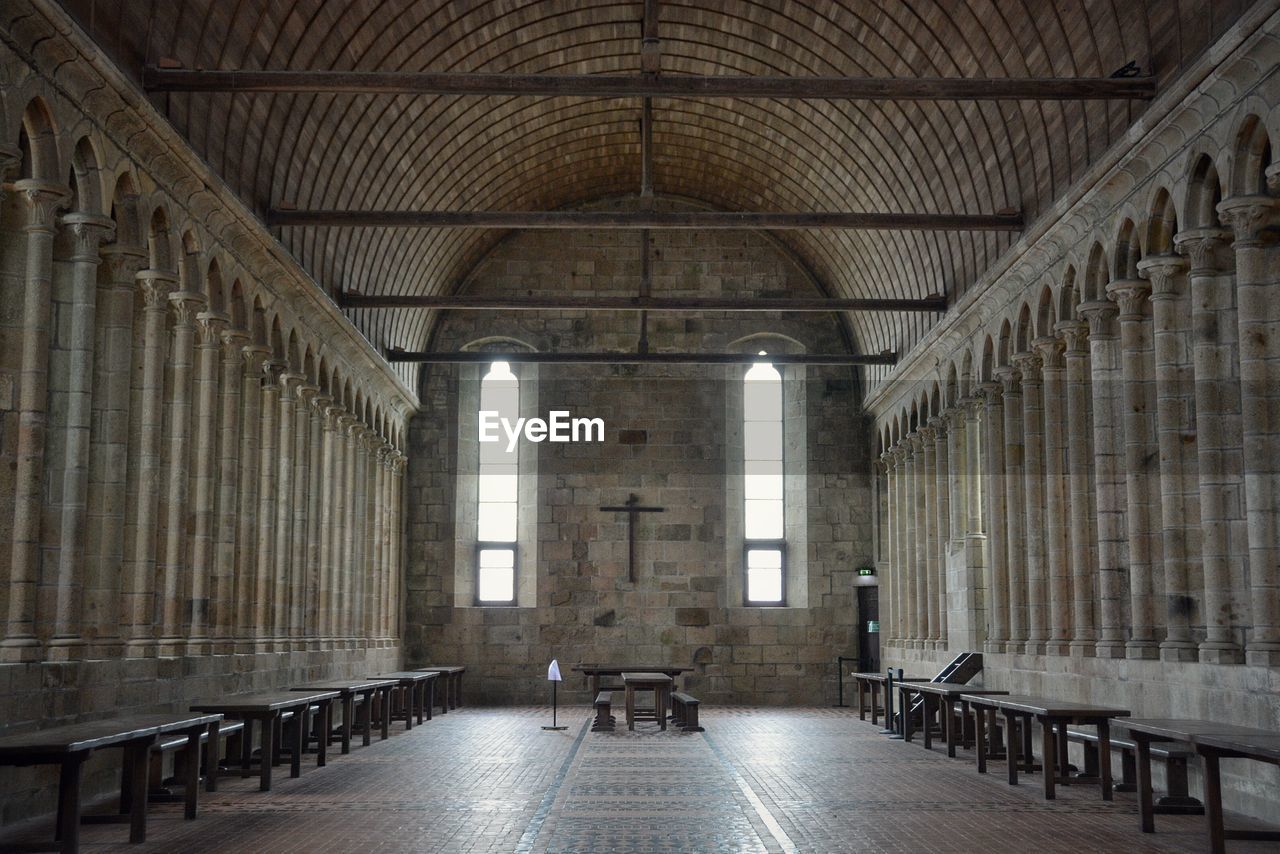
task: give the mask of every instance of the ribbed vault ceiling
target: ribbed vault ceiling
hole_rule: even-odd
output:
[[[154,101],[232,188],[260,213],[283,201],[305,208],[552,209],[636,192],[640,182],[639,99],[169,94]],[[1019,207],[1030,221],[1053,201],[1142,112],[1143,102],[889,102],[657,99],[654,104],[655,191],[729,210],[825,210],[983,213]],[[1131,60],[1166,82],[1238,15],[1240,3],[1211,0],[882,0],[878,2],[664,0],[659,23],[662,74],[1059,77],[1105,77]],[[541,73],[639,73],[642,3],[589,0],[430,2],[423,0],[62,0],[97,40],[131,75],[165,57],[192,69],[430,70]],[[784,239],[834,295],[914,297],[962,293],[1014,239],[1007,233],[786,232]],[[280,228],[280,239],[325,288],[374,294],[451,292],[500,234],[484,231]],[[376,345],[421,349],[429,333],[426,310],[354,311],[353,320]],[[850,321],[863,352],[909,348],[931,321],[927,315],[859,314]]]

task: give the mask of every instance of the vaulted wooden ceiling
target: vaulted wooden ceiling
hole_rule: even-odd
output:
[[[153,95],[154,102],[237,193],[260,214],[284,201],[303,208],[548,210],[635,193],[640,183],[640,99],[427,96],[344,94],[169,94]],[[655,191],[726,210],[981,213],[1020,208],[1028,222],[1046,209],[1142,113],[1145,101],[838,101],[655,99],[654,104]],[[890,77],[1105,77],[1131,61],[1165,83],[1237,17],[1244,0],[841,0],[662,0],[659,21],[662,74]],[[642,2],[607,0],[349,0],[62,0],[63,4],[126,71],[139,79],[145,66],[171,60],[188,69],[309,69],[591,74],[640,73]],[[1017,237],[1008,233],[826,231],[781,234],[832,295],[855,298],[961,294]],[[324,288],[375,294],[450,294],[501,233],[489,230],[327,229],[283,227],[279,238]],[[351,317],[375,345],[421,349],[429,333],[430,312],[404,308],[354,311]],[[866,313],[849,318],[861,351],[907,350],[932,320],[928,314]]]

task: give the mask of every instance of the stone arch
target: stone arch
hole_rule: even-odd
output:
[[[786,335],[770,331],[760,331],[743,336],[729,343],[727,348],[729,352],[754,354],[765,348],[766,353],[772,342],[774,348],[772,352],[787,353],[805,353],[807,348],[798,340]]]
[[[212,258],[209,262],[204,278],[207,290],[208,302],[208,310],[223,313],[226,309],[226,302],[220,266],[217,258]]]
[[[1122,221],[1117,233],[1113,263],[1113,279],[1118,280],[1130,280],[1138,278],[1138,269],[1137,265],[1142,256],[1142,252],[1138,232],[1132,219],[1126,218]]]
[[[1011,363],[1011,358],[1013,354],[1013,326],[1006,317],[1001,325],[998,337],[998,344],[996,354],[996,367],[1008,367]]]
[[[173,239],[167,211],[163,205],[158,205],[152,210],[148,232],[148,240],[149,266],[153,269],[174,272],[174,256]]]
[[[1029,353],[1031,349],[1031,342],[1035,335],[1030,305],[1024,300],[1019,311],[1016,330],[1016,353]]]
[[[958,374],[954,359],[949,363],[945,389],[945,398],[947,406],[952,407],[958,405],[960,395]]]
[[[52,113],[44,99],[37,96],[29,101],[23,112],[19,136],[19,146],[22,162],[19,175],[23,178],[55,182],[59,180],[61,159],[59,154],[57,128]]]
[[[514,347],[514,352],[537,352],[537,348],[527,342],[508,336],[486,336],[466,343],[459,349],[465,352],[512,352]]]
[[[1058,292],[1057,305],[1057,316],[1059,320],[1074,319],[1076,308],[1080,301],[1076,281],[1076,270],[1074,265],[1068,263]]]
[[[1177,215],[1171,192],[1165,187],[1161,186],[1154,192],[1148,212],[1145,231],[1145,255],[1173,254],[1174,250],[1173,238],[1178,229]]]
[[[287,357],[283,332],[279,314],[272,316],[269,328],[269,337],[267,344],[271,351],[270,358],[277,361],[284,361]]]
[[[121,246],[138,247],[143,246],[143,237],[138,208],[139,197],[132,172],[124,171],[117,177],[112,193],[110,210],[109,214],[116,226],[115,242]]]
[[[255,294],[252,298],[251,308],[249,321],[251,325],[249,331],[252,343],[259,346],[268,346],[268,329],[265,309],[259,296]]]
[[[920,421],[919,402],[912,400],[907,422],[908,430],[908,435],[916,433],[919,428]]]
[[[1195,160],[1190,171],[1187,188],[1186,207],[1182,218],[1186,228],[1203,228],[1220,227],[1217,211],[1217,204],[1222,201],[1222,186],[1218,171],[1213,161],[1206,153]]]
[[[296,330],[290,329],[287,333],[285,355],[289,366],[289,370],[301,373],[304,365],[301,349],[299,337]]]
[[[1052,291],[1046,284],[1041,290],[1036,317],[1036,337],[1046,337],[1054,335],[1053,328],[1056,322],[1054,299]]]
[[[319,386],[318,380],[317,363],[313,348],[308,344],[305,349],[302,364],[302,372],[306,378],[306,382],[313,386]]]
[[[1264,123],[1256,114],[1248,114],[1242,122],[1236,137],[1231,159],[1229,183],[1233,195],[1267,195],[1266,172],[1272,161],[1271,142]]]
[[[973,354],[971,348],[966,347],[963,354],[960,381],[961,397],[966,398],[972,395],[976,391],[973,370]]]
[[[67,183],[72,192],[70,209],[78,213],[101,215],[105,213],[105,193],[102,185],[103,177],[97,150],[88,137],[84,136],[77,141],[72,154]]]
[[[240,279],[236,278],[232,284],[230,295],[227,305],[227,312],[230,317],[230,325],[232,329],[248,332],[249,328],[249,319],[251,311],[246,300],[245,290]]]
[[[930,393],[930,413],[931,417],[940,417],[943,409],[941,390],[940,384],[935,378]]]
[[[995,347],[991,336],[989,334],[984,337],[981,361],[980,366],[980,380],[983,384],[994,380],[995,358]]]
[[[182,252],[179,271],[180,285],[182,290],[198,293],[206,293],[200,261],[201,248],[200,243],[194,231],[190,227],[182,230],[181,239]]]

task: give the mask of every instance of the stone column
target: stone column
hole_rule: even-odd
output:
[[[907,453],[905,441],[900,440],[892,450],[894,462],[893,472],[894,490],[893,512],[895,537],[893,586],[894,602],[895,639],[899,647],[906,648],[908,635],[908,587],[909,589],[906,509]],[[391,461],[394,466],[394,454]]]
[[[211,614],[212,577],[215,554],[216,515],[215,474],[218,463],[218,434],[221,424],[218,391],[221,338],[230,316],[218,311],[206,311],[197,314],[198,340],[196,351],[194,433],[191,488],[192,492],[191,568],[188,576],[186,599],[189,604],[187,642],[187,655],[205,655],[210,649],[209,626]]]
[[[932,428],[922,425],[919,430],[920,450],[918,459],[917,480],[918,570],[920,574],[919,587],[922,603],[920,630],[921,646],[926,649],[934,649],[938,623],[936,592],[933,586],[937,571],[936,562],[936,500],[933,491],[935,465],[934,456],[935,433]]]
[[[390,571],[387,563],[389,554],[388,531],[389,510],[388,503],[388,455],[391,447],[384,441],[378,450],[377,461],[378,489],[378,524],[376,554],[379,579],[379,602],[378,606],[379,618],[379,636],[382,640],[382,646],[387,647],[389,632]]]
[[[330,433],[326,426],[325,412],[333,400],[329,396],[317,393],[310,399],[310,470],[307,503],[306,572],[304,581],[306,592],[306,607],[304,615],[309,649],[321,649],[321,639],[325,632],[324,609],[327,603],[324,572],[327,556],[328,507],[330,454]]]
[[[364,533],[365,541],[362,574],[365,579],[366,592],[364,597],[365,629],[366,644],[373,647],[375,639],[380,637],[377,604],[379,600],[380,578],[377,555],[378,518],[381,502],[378,490],[378,462],[377,457],[380,439],[374,430],[367,430],[363,451],[364,461],[365,516]]]
[[[1120,401],[1122,383],[1120,350],[1115,328],[1116,304],[1108,300],[1083,302],[1077,310],[1088,321],[1093,403],[1093,446],[1098,538],[1098,570],[1099,628],[1094,654],[1101,658],[1124,658],[1126,644],[1128,572],[1127,566],[1128,544],[1125,514],[1126,489],[1124,471],[1123,427],[1124,419]]]
[[[1003,651],[1010,653],[1022,653],[1027,640],[1027,582],[1024,485],[1023,404],[1019,373],[1014,367],[997,368],[995,374],[1002,387],[1004,404],[1003,413],[1005,508],[1004,517],[1007,577],[1008,638]]]
[[[263,365],[258,481],[258,527],[256,541],[256,564],[254,614],[254,635],[258,642],[256,647],[259,652],[269,651],[275,634],[276,565],[275,560],[275,525],[277,521],[278,427],[280,387],[280,376],[287,366],[282,362],[268,359]]]
[[[87,576],[82,621],[90,644],[85,656],[94,659],[118,658],[122,656],[120,601],[125,552],[125,522],[128,505],[126,471],[128,458],[130,406],[133,369],[134,297],[137,273],[146,265],[147,254],[140,248],[114,244],[104,247],[100,253],[109,270],[109,283],[98,289],[98,331],[95,344],[93,413],[90,439],[87,532]]]
[[[221,333],[221,373],[219,411],[219,449],[218,468],[216,549],[210,590],[212,630],[215,654],[228,654],[235,651],[234,641],[238,625],[236,593],[236,553],[238,522],[238,501],[241,489],[240,475],[242,448],[241,437],[242,415],[241,408],[244,350],[250,339],[243,330],[230,329]]]
[[[1042,359],[1045,466],[1045,509],[1047,593],[1050,635],[1045,651],[1054,655],[1068,655],[1071,635],[1070,610],[1072,600],[1068,543],[1065,420],[1065,344],[1060,338],[1045,335],[1032,341]]]
[[[945,417],[948,423],[947,437],[949,446],[948,451],[949,530],[952,540],[962,546],[968,520],[966,483],[964,476],[964,463],[967,447],[965,434],[966,412],[963,406],[952,406],[945,411]]]
[[[135,656],[153,651],[155,643],[155,592],[161,469],[161,443],[163,426],[164,361],[168,297],[177,280],[172,274],[156,270],[144,270],[137,274],[144,302],[143,323],[142,369],[138,392],[140,412],[138,420],[137,491],[133,516],[131,549],[122,590],[122,615],[126,634],[126,655]]]
[[[921,592],[921,573],[920,560],[924,549],[919,538],[920,526],[918,497],[921,456],[919,434],[913,431],[904,438],[906,454],[905,500],[904,515],[907,544],[906,564],[907,568],[906,612],[907,616],[907,648],[918,649],[925,622],[923,612],[923,600]]]
[[[1199,651],[1192,637],[1192,616],[1197,606],[1189,582],[1191,564],[1199,555],[1197,531],[1199,527],[1198,476],[1192,440],[1193,377],[1190,356],[1190,315],[1185,276],[1186,262],[1177,255],[1155,255],[1138,263],[1139,274],[1150,281],[1154,331],[1156,397],[1160,479],[1162,495],[1162,550],[1164,573],[1166,636],[1159,649],[1163,661],[1196,661]]]
[[[897,615],[894,594],[894,578],[897,567],[896,560],[894,489],[893,456],[891,448],[887,447],[880,455],[879,460],[885,474],[884,527],[886,532],[881,558],[885,566],[879,589],[881,622],[880,642],[882,648],[895,644],[894,621]],[[381,457],[384,468],[388,465],[389,445]],[[386,502],[385,477],[382,496],[384,507]],[[384,526],[383,535],[385,544],[386,531]],[[388,556],[384,550],[384,560]],[[387,519],[384,515],[384,525]]]
[[[112,219],[74,212],[62,217],[62,225],[72,240],[68,317],[54,337],[62,356],[52,362],[61,368],[50,397],[53,411],[62,413],[61,461],[48,460],[51,467],[50,480],[60,479],[60,527],[56,549],[45,554],[47,586],[52,595],[52,634],[46,656],[55,659],[75,657],[84,642],[82,621],[86,575],[86,545],[88,473],[93,390],[97,289],[100,244],[111,237],[115,227]],[[51,613],[42,606],[41,614]]]
[[[1149,399],[1151,381],[1146,364],[1147,353],[1151,348],[1150,331],[1144,307],[1151,286],[1143,280],[1126,280],[1113,281],[1107,288],[1107,296],[1118,304],[1121,334],[1127,513],[1129,552],[1129,580],[1131,636],[1126,648],[1128,658],[1149,659],[1158,658],[1153,579],[1155,572],[1160,571],[1158,555],[1154,553],[1155,517],[1149,495],[1152,464],[1157,454],[1154,419],[1154,407]]]
[[[981,385],[984,404],[983,434],[985,439],[986,501],[988,559],[991,570],[990,581],[987,586],[988,630],[985,651],[995,653],[1003,652],[1008,641],[1008,601],[1009,579],[1007,553],[1006,502],[1005,450],[1002,387],[998,382],[986,382]]]
[[[966,454],[964,464],[967,520],[966,525],[964,566],[967,577],[963,586],[966,592],[961,606],[966,615],[967,632],[965,639],[965,648],[974,648],[986,644],[986,612],[989,605],[989,592],[985,587],[985,569],[987,565],[986,536],[983,517],[985,497],[983,493],[982,475],[984,471],[980,422],[983,405],[983,398],[978,394],[965,399],[965,430]]]
[[[330,555],[329,604],[328,613],[330,634],[333,639],[344,637],[342,615],[345,604],[343,583],[346,569],[343,550],[343,529],[346,517],[347,485],[345,478],[345,433],[350,417],[342,407],[332,407],[332,456],[331,523],[328,533],[330,538]]]
[[[1094,538],[1090,475],[1092,460],[1091,440],[1093,429],[1090,407],[1090,378],[1088,324],[1081,320],[1067,320],[1057,323],[1055,330],[1065,342],[1067,419],[1066,424],[1067,478],[1069,501],[1069,529],[1068,533],[1072,599],[1071,611],[1072,635],[1069,645],[1070,654],[1081,657],[1094,655],[1096,647],[1094,571],[1093,550]]]
[[[1263,230],[1280,223],[1280,200],[1266,195],[1247,195],[1230,198],[1217,205],[1222,220],[1234,230],[1239,358],[1242,399],[1241,421],[1253,629],[1247,644],[1247,663],[1264,667],[1280,666],[1280,339],[1280,277],[1276,272],[1277,262],[1274,235]],[[1273,169],[1268,178],[1274,185],[1276,173]],[[1264,233],[1270,237],[1270,245],[1264,244]]]
[[[164,493],[164,545],[159,572],[158,590],[162,599],[159,650],[161,655],[176,655],[179,651],[181,624],[183,581],[186,575],[188,494],[192,413],[191,397],[196,314],[208,305],[205,296],[195,291],[180,291],[170,295],[169,300],[174,313],[170,358],[170,384],[172,395],[169,406],[167,475]]]
[[[931,418],[929,422],[935,433],[934,450],[934,471],[930,487],[936,496],[935,505],[935,570],[932,607],[937,608],[937,622],[934,636],[935,648],[947,649],[947,556],[949,536],[949,478],[947,419],[940,415]]]
[[[241,350],[244,366],[241,381],[241,453],[238,479],[240,488],[235,583],[236,595],[237,653],[252,653],[256,649],[254,639],[258,632],[257,614],[262,597],[258,585],[260,567],[258,556],[260,468],[263,407],[263,373],[270,349],[261,345],[247,345]]]
[[[401,594],[401,580],[403,576],[402,553],[403,534],[402,513],[404,497],[404,476],[408,461],[403,452],[396,450],[393,460],[391,492],[391,541],[392,596],[391,613],[395,621],[391,632],[398,637]]]
[[[278,380],[278,441],[274,463],[277,468],[276,479],[276,498],[272,511],[274,534],[273,556],[274,560],[272,591],[273,609],[272,622],[275,648],[279,651],[289,648],[292,629],[290,621],[292,610],[292,586],[293,518],[295,449],[294,444],[296,431],[295,416],[297,405],[295,390],[306,378],[301,374],[293,372],[286,365]]]
[[[290,564],[290,632],[293,650],[304,650],[307,646],[305,639],[307,632],[306,623],[310,609],[308,579],[308,530],[311,490],[312,455],[311,400],[320,391],[316,385],[304,384],[297,389],[294,413],[294,452],[295,462],[293,480],[292,517],[292,540]]]
[[[40,549],[45,447],[47,438],[49,342],[52,295],[52,247],[57,213],[71,198],[67,187],[24,178],[13,186],[26,206],[26,259],[21,339],[12,544],[9,573],[8,619],[5,636],[0,642],[0,661],[30,661],[39,658],[38,640],[35,632],[36,588],[40,570]]]
[[[342,563],[342,597],[341,616],[342,636],[346,639],[345,648],[350,649],[355,648],[354,639],[356,627],[356,572],[354,548],[358,501],[356,463],[356,448],[358,421],[354,415],[348,415],[342,430],[343,483],[346,494],[343,500],[343,519],[341,524],[342,536],[340,543],[340,552]]]
[[[1190,258],[1189,276],[1191,291],[1196,428],[1201,519],[1201,538],[1206,636],[1199,649],[1202,662],[1225,664],[1243,663],[1244,655],[1237,636],[1248,609],[1237,592],[1237,577],[1242,585],[1244,576],[1235,569],[1240,556],[1232,553],[1232,544],[1247,536],[1244,523],[1239,382],[1235,374],[1237,321],[1232,279],[1224,272],[1232,266],[1227,246],[1231,235],[1224,229],[1208,228],[1183,231],[1174,236],[1178,252]]]
[[[1026,637],[1020,650],[1011,644],[1013,650],[1035,655],[1044,655],[1048,638],[1046,529],[1045,518],[1045,463],[1042,380],[1042,359],[1034,351],[1015,354],[1013,360],[1021,379],[1022,426],[1023,430],[1023,523],[1024,549],[1021,556],[1026,564],[1024,597],[1026,605]]]

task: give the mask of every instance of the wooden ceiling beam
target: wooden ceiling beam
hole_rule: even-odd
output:
[[[384,352],[388,362],[463,364],[502,361],[517,363],[554,364],[679,364],[702,365],[751,364],[761,361],[761,357],[753,354],[723,353],[671,352],[628,353],[624,352],[519,352],[503,353],[483,351],[449,352],[412,352],[392,349]],[[835,354],[770,354],[766,360],[774,364],[854,366],[863,365],[894,365],[898,356],[892,352],[875,355]]]
[[[641,211],[413,211],[379,210],[299,210],[279,208],[268,211],[267,225],[276,226],[418,228],[585,229],[659,229],[692,230],[758,229],[779,230],[810,229],[987,231],[1020,231],[1024,225],[1021,213],[972,214],[817,212]]]
[[[337,301],[343,309],[423,308],[440,310],[529,311],[546,310],[701,312],[705,311],[748,312],[782,311],[787,312],[885,311],[890,312],[946,312],[946,298],[904,299],[877,298],[851,299],[815,297],[805,298],[647,297],[569,296],[560,297],[452,295],[448,296],[370,295],[342,293]]]
[[[171,69],[149,66],[143,73],[143,88],[150,92],[194,92],[352,94],[458,96],[733,98],[948,101],[971,100],[1149,100],[1156,95],[1156,83],[1153,77],[1102,78],[988,78],[924,77],[920,78],[723,76],[639,74],[548,75],[465,72],[419,72],[283,70],[205,70]]]

